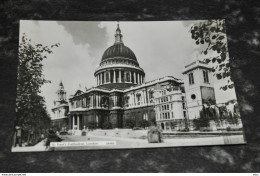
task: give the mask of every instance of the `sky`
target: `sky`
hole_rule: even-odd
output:
[[[67,99],[79,89],[91,88],[96,86],[94,71],[98,66],[105,50],[114,43],[114,36],[117,25],[116,21],[103,22],[77,21],[42,21],[22,20],[20,23],[20,40],[23,33],[35,44],[42,44],[46,46],[50,46],[56,43],[60,43],[59,47],[53,49],[53,53],[49,55],[43,62],[43,73],[46,79],[51,81],[51,83],[43,85],[41,89],[46,102],[48,112],[53,106],[53,101],[57,99],[56,91],[58,90],[58,86],[61,80],[67,93]],[[148,81],[160,78],[166,76],[173,76],[183,80],[182,70],[186,64],[201,57],[199,52],[203,46],[196,45],[189,32],[191,25],[199,21],[159,21],[157,22],[119,22],[124,44],[134,52],[141,68],[146,72],[145,80]],[[217,103],[221,103],[236,98],[234,89],[227,91],[220,90],[219,87],[225,83],[225,80],[219,81],[215,78],[215,91]]]

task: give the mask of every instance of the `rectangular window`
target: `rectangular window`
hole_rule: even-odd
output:
[[[209,83],[208,72],[205,70],[203,70],[203,75],[204,81],[205,83]]]
[[[174,118],[174,115],[172,111],[172,118]]]
[[[189,84],[194,84],[194,80],[193,73],[190,73],[189,76]]]

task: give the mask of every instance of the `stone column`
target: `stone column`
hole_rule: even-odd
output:
[[[97,96],[99,95],[95,95],[95,103],[96,109],[98,106],[98,101]]]
[[[116,71],[114,69],[113,80],[114,78],[113,83],[116,83]]]
[[[121,83],[121,70],[119,70],[119,83]]]
[[[124,82],[127,82],[127,78],[126,75],[127,71],[124,71],[124,77],[123,75],[124,79]]]
[[[133,76],[134,74],[134,84],[136,84],[136,73],[134,72]]]
[[[77,115],[77,128],[79,131],[80,127],[79,115]]]
[[[137,73],[137,84],[140,84],[140,80],[139,73]]]
[[[146,100],[146,90],[144,90],[144,102],[147,103]]]
[[[111,73],[109,69],[109,83],[111,83]]]
[[[130,81],[132,84],[132,74],[130,70],[129,74],[130,72]]]
[[[91,95],[91,107],[94,108],[94,97],[93,96],[95,95]]]
[[[75,116],[73,114],[72,119],[72,128],[74,131],[75,120]]]
[[[104,83],[106,83],[106,72],[104,72]]]
[[[132,101],[131,92],[129,95],[129,106],[132,106]]]

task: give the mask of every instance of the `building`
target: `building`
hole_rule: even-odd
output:
[[[183,73],[184,77],[184,81],[186,96],[186,102],[187,104],[189,121],[191,121],[196,118],[200,118],[200,112],[204,104],[205,105],[215,105],[216,103],[214,87],[212,71],[212,68],[207,64],[206,63],[199,60],[197,60],[185,66]]]
[[[68,129],[72,130],[74,134],[79,133],[80,135],[81,130],[93,127],[98,128],[105,129],[109,126],[112,128],[129,128],[129,121],[136,127],[141,127],[141,123],[144,121],[157,124],[162,130],[183,130],[188,128],[192,129],[194,119],[199,118],[200,112],[204,104],[210,104],[212,105],[216,103],[211,68],[205,63],[201,61],[195,61],[185,66],[183,73],[184,77],[184,81],[171,76],[167,76],[147,82],[145,82],[145,72],[140,66],[134,52],[123,43],[121,31],[118,24],[116,31],[114,44],[105,50],[98,68],[95,70],[94,75],[96,79],[96,87],[84,90],[77,90],[69,99],[69,112],[67,117],[68,105],[64,98],[65,91],[61,82],[58,94],[58,101],[56,101],[56,107],[51,110],[56,115],[53,119],[55,123],[67,123]]]
[[[70,104],[69,121],[69,128],[75,131],[85,129],[94,124],[98,128],[105,128],[105,124],[110,123],[113,128],[126,128],[126,121],[132,121],[136,127],[140,126],[140,122],[144,120],[152,122],[156,121],[155,92],[158,91],[158,87],[165,88],[169,86],[175,89],[172,102],[173,106],[173,109],[182,108],[183,103],[182,94],[180,91],[183,86],[183,82],[179,79],[172,77],[166,77],[147,82],[145,82],[145,72],[140,66],[134,53],[131,49],[124,45],[120,28],[117,26],[114,45],[105,50],[99,66],[95,71],[94,75],[96,79],[97,86],[86,90],[78,90],[69,100]],[[184,120],[184,116],[179,116],[177,112],[174,112],[176,119]],[[180,99],[176,100],[177,96],[180,96]],[[180,110],[182,115],[184,110]],[[158,102],[156,106],[159,106]]]
[[[66,99],[66,92],[65,90],[62,82],[60,82],[58,90],[56,93],[58,97],[58,99],[54,101],[54,106],[51,110],[52,114],[51,115],[52,125],[58,128],[62,131],[63,131],[67,130],[68,126],[68,117],[69,107],[68,102]]]
[[[174,86],[170,84],[166,84],[165,86],[159,86],[155,92],[155,105],[156,119],[157,125],[161,127],[162,130],[182,130],[188,127],[186,125],[187,113],[185,97],[184,88],[181,86]]]

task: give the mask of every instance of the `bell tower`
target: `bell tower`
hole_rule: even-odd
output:
[[[202,61],[198,60],[195,61],[187,65],[186,64],[183,72],[184,78],[184,83],[186,95],[187,104],[188,116],[190,120],[192,120],[199,117],[200,115],[200,110],[202,109],[203,105],[211,105],[216,104],[214,88],[214,84],[213,80],[212,69],[208,64]]]
[[[57,101],[54,101],[54,105],[59,105],[65,103],[66,104],[67,103],[66,98],[66,92],[63,85],[62,80],[59,84],[59,88],[57,92],[56,93],[58,97]]]

